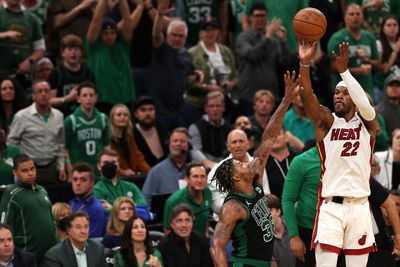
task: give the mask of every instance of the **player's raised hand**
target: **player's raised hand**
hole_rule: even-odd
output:
[[[298,50],[300,61],[303,64],[309,64],[309,63],[315,52],[317,41],[310,41],[300,40],[299,42],[299,46]]]
[[[334,56],[335,60],[335,64],[336,68],[339,73],[342,73],[346,71],[348,67],[349,55],[348,53],[349,49],[349,43],[347,42],[341,42],[343,43],[339,44],[339,57],[334,50],[333,52],[332,50],[332,55]]]
[[[298,94],[300,89],[301,89],[299,85],[300,79],[300,74],[296,79],[296,72],[294,71],[293,70],[291,74],[288,70],[285,75],[284,73],[285,89],[285,98],[290,101],[292,101]]]

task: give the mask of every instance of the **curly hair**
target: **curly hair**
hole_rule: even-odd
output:
[[[216,186],[218,190],[222,193],[231,191],[233,187],[233,182],[232,178],[234,173],[233,159],[232,158],[224,161],[222,163],[216,170],[212,180],[216,182]]]

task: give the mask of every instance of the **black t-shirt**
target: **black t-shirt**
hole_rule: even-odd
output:
[[[288,168],[294,156],[291,153],[289,156],[280,162],[273,157],[271,156],[268,158],[266,166],[266,173],[272,195],[273,194],[277,196],[281,199],[283,190],[283,186],[285,181],[285,177],[288,171]]]

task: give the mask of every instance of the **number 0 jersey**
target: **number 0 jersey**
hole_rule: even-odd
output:
[[[270,209],[267,204],[263,190],[261,186],[255,185],[253,195],[246,195],[242,193],[229,193],[224,202],[234,199],[238,201],[245,209],[247,213],[247,219],[242,221],[238,221],[235,226],[232,233],[233,249],[232,255],[234,258],[234,262],[245,264],[245,266],[269,266],[272,257],[275,229],[272,219]]]
[[[357,113],[348,123],[344,118],[340,118],[333,114],[334,121],[328,134],[318,144],[321,162],[321,171],[322,189],[321,194],[322,198],[335,196],[360,198],[370,196],[370,191],[369,180],[371,172],[371,161],[375,139],[369,133],[364,123]]]

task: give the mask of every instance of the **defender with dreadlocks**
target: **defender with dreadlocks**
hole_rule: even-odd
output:
[[[265,199],[261,181],[264,169],[272,147],[281,129],[284,116],[292,100],[297,96],[299,89],[299,78],[295,79],[296,73],[287,72],[284,76],[285,84],[285,95],[277,109],[264,130],[260,145],[254,155],[254,160],[249,163],[244,163],[234,159],[229,159],[223,162],[217,169],[213,178],[219,191],[223,192],[228,194],[221,209],[219,216],[219,221],[216,226],[211,248],[210,250],[216,267],[228,267],[225,247],[230,237],[233,241],[233,250],[232,254],[234,263],[233,267],[244,267],[253,266],[260,267],[270,266],[273,248],[274,232],[274,227],[269,208]]]

